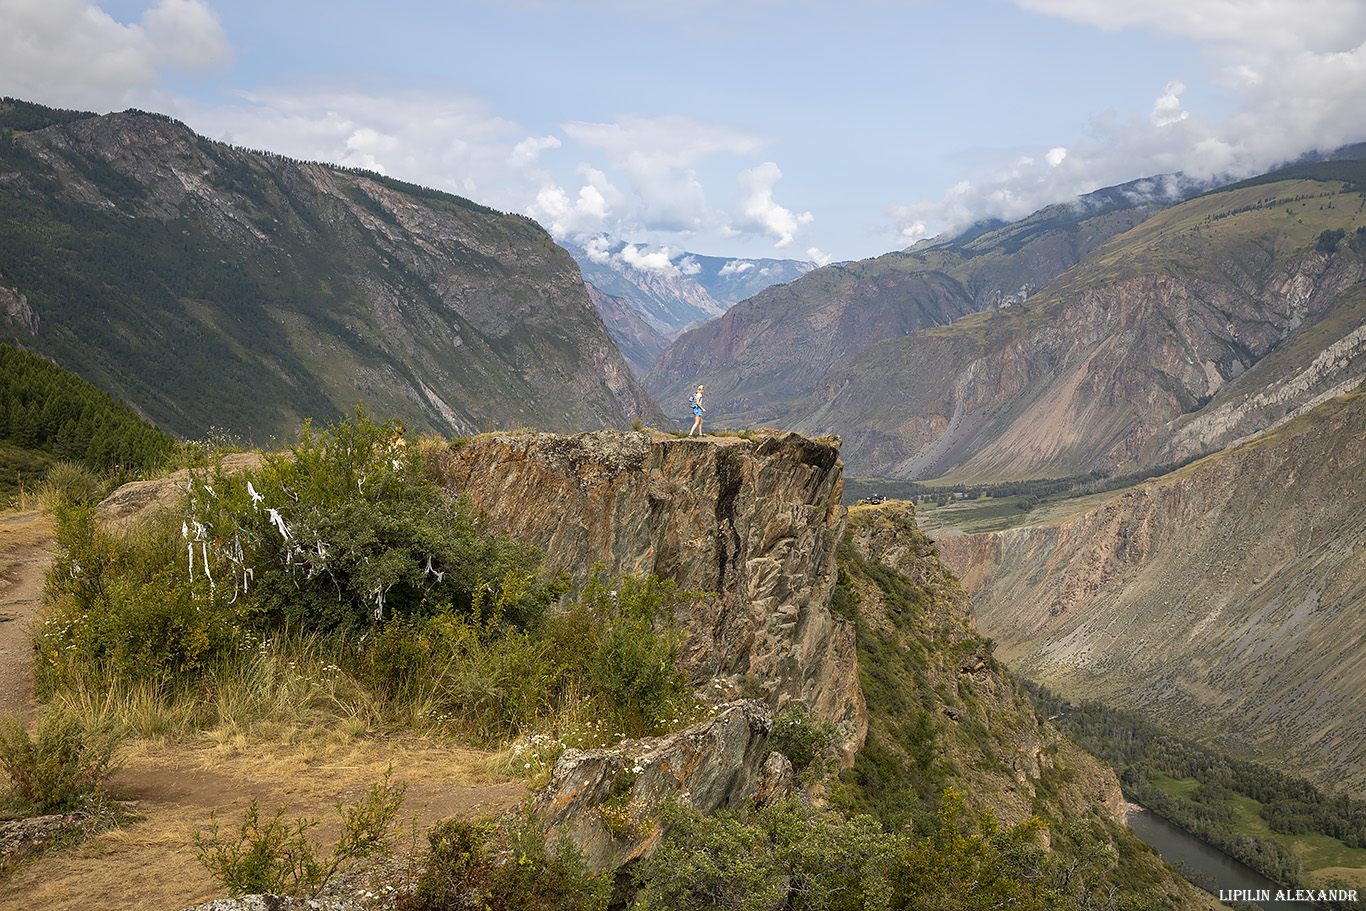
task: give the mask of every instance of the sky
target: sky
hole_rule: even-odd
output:
[[[385,4],[343,0],[0,0],[0,96],[100,113],[136,108],[171,115],[208,138],[297,158],[365,168],[534,218],[560,240],[605,250],[604,238],[626,242],[638,260],[667,268],[674,253],[829,262],[872,257],[991,218],[1011,220],[1103,187],[1169,173],[1233,179],[1264,171],[1306,152],[1366,140],[1366,0],[779,0],[499,0],[390,0]]]

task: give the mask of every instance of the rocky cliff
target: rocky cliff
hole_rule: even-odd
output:
[[[796,699],[840,727],[847,757],[860,747],[868,721],[859,684],[853,625],[829,611],[830,594],[836,578],[836,549],[845,525],[838,444],[795,436],[676,438],[659,433],[603,431],[569,436],[545,434],[496,434],[479,437],[451,453],[442,469],[450,491],[468,494],[498,532],[545,550],[547,567],[566,571],[580,585],[599,567],[608,574],[652,574],[704,595],[675,618],[687,636],[683,661],[695,683],[720,678],[738,692],[757,690],[773,709]]]
[[[826,377],[812,395],[780,416],[780,427],[842,435],[851,472],[912,479],[939,477],[977,481],[1078,475],[1099,469],[1128,472],[1179,461],[1263,430],[1366,376],[1359,340],[1364,279],[1360,183],[1296,179],[1220,191],[1171,207],[1099,246],[1021,305],[870,346],[856,361]],[[1319,238],[1334,230],[1350,235],[1347,241],[1327,244]]]
[[[0,329],[4,338],[45,356],[110,392],[173,433],[201,438],[213,427],[249,439],[288,438],[305,417],[329,421],[361,405],[419,428],[456,436],[507,425],[559,430],[629,426],[634,418],[656,423],[665,420],[628,368],[589,299],[576,264],[540,227],[524,217],[502,214],[464,199],[362,172],[284,159],[208,141],[166,117],[126,111],[10,134],[0,141]],[[8,103],[0,106],[0,128],[6,123]]]
[[[1123,822],[1124,802],[1115,774],[1076,746],[1036,712],[1027,694],[996,658],[994,645],[975,630],[969,594],[941,561],[938,547],[916,528],[913,506],[894,501],[879,507],[852,507],[844,575],[856,596],[862,662],[870,716],[868,755],[895,755],[927,766],[928,755],[912,755],[932,742],[936,761],[974,804],[1013,824],[1040,812],[1060,821],[1096,815]],[[889,584],[879,566],[897,571],[905,582]]]
[[[645,385],[670,414],[678,410],[690,387],[702,381],[709,385],[712,419],[753,426],[776,421],[798,399],[814,391],[827,376],[840,370],[877,342],[949,323],[967,314],[1017,305],[1075,264],[1103,241],[1128,229],[1157,211],[1159,207],[1125,205],[1097,194],[1072,206],[1054,206],[1011,226],[996,225],[949,243],[929,244],[864,261],[836,264],[817,269],[790,283],[767,289],[732,308],[721,318],[682,335],[652,367]]]
[[[1359,791],[1366,783],[1366,686],[1360,616],[1366,597],[1366,515],[1360,495],[1366,480],[1366,393],[1358,392],[1329,401],[1262,438],[1124,493],[1083,513],[1048,525],[939,539],[944,560],[973,592],[978,626],[997,641],[1000,655],[1019,671],[1076,699],[1092,698],[1148,713],[1166,725],[1285,771],[1311,778],[1330,791]]]
[[[1115,775],[1038,716],[1024,691],[994,658],[991,644],[973,630],[968,594],[943,565],[906,504],[848,510],[838,504],[843,482],[838,444],[786,434],[691,439],[646,432],[602,431],[577,435],[495,434],[482,436],[443,455],[436,465],[451,492],[469,495],[495,530],[544,549],[548,568],[564,570],[580,585],[594,572],[654,574],[705,596],[680,609],[676,622],[687,633],[684,661],[694,682],[714,692],[746,692],[760,699],[723,707],[713,719],[665,738],[625,743],[611,749],[566,753],[533,803],[554,834],[570,834],[600,868],[611,868],[651,852],[661,836],[657,813],[665,801],[681,801],[705,813],[791,788],[791,771],[763,762],[774,710],[800,699],[816,718],[837,722],[846,770],[830,797],[861,808],[874,797],[905,807],[922,800],[931,813],[944,786],[965,790],[971,804],[1010,824],[1043,812],[1061,824],[1084,820],[1109,844],[1124,813]],[[601,811],[610,798],[624,808],[613,832]]]

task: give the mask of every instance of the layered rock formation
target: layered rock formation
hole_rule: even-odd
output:
[[[1309,225],[1353,225],[1345,211],[1321,212],[1320,203],[1341,185],[1300,181],[1226,191],[1175,206],[1105,244],[1020,307],[964,318],[953,325],[874,345],[846,368],[832,372],[809,398],[781,415],[782,425],[806,432],[833,432],[844,439],[851,472],[910,479],[940,477],[977,481],[1080,475],[1099,468],[1122,473],[1180,461],[1258,432],[1366,376],[1366,357],[1359,342],[1346,342],[1366,321],[1361,302],[1364,251],[1344,242],[1334,252],[1319,249]],[[1360,195],[1352,192],[1344,209],[1355,212]]]
[[[973,592],[976,620],[1011,666],[1075,699],[1095,699],[1148,713],[1163,723],[1244,756],[1310,779],[1331,791],[1366,787],[1366,683],[1359,615],[1366,602],[1366,517],[1359,500],[1366,478],[1366,393],[1357,392],[1326,403],[1261,439],[1136,488],[1067,520],[987,534],[944,537],[937,542],[945,561]]]
[[[731,308],[724,316],[683,335],[653,364],[645,386],[670,415],[678,412],[690,387],[705,381],[711,394],[712,419],[752,426],[774,422],[804,396],[877,342],[952,322],[966,314],[1016,305],[1077,263],[1104,240],[1135,225],[1158,209],[1134,203],[1155,197],[1151,191],[1106,195],[1104,190],[1069,206],[1053,206],[1010,226],[995,225],[947,243],[927,243],[869,260],[824,266],[782,286],[767,289]]]
[[[779,754],[766,753],[774,721],[767,708],[755,702],[741,702],[719,708],[716,717],[674,734],[644,741],[627,741],[609,750],[569,751],[557,762],[550,783],[534,795],[532,808],[552,839],[565,834],[574,840],[594,868],[614,870],[657,849],[664,833],[659,814],[670,803],[708,815],[721,809],[736,809],[757,796],[759,805],[787,794],[792,785],[791,765]]]
[[[478,438],[449,455],[443,469],[449,490],[469,495],[498,532],[545,550],[547,567],[564,570],[581,586],[598,567],[607,574],[653,574],[706,597],[689,603],[675,620],[687,635],[683,662],[695,683],[721,677],[739,691],[758,689],[773,709],[799,699],[817,716],[839,724],[847,756],[859,749],[866,727],[852,624],[830,614],[829,602],[836,575],[836,548],[845,523],[838,444],[794,436],[675,438],[659,433],[602,431],[577,435],[495,434]]]

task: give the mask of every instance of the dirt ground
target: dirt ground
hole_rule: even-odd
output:
[[[425,846],[424,832],[431,823],[452,816],[489,816],[513,807],[527,794],[526,784],[489,773],[489,755],[406,735],[344,739],[323,733],[291,743],[250,743],[239,737],[228,743],[128,742],[118,756],[123,768],[108,782],[111,796],[130,803],[142,820],[77,846],[42,855],[0,878],[0,911],[50,909],[175,911],[224,895],[195,857],[194,836],[206,826],[214,809],[224,830],[238,823],[253,797],[265,817],[283,804],[289,821],[299,816],[322,820],[317,833],[322,841],[335,834],[336,803],[354,803],[392,767],[391,781],[407,785],[403,814],[406,821],[405,852]],[[33,696],[30,632],[41,611],[44,572],[51,559],[51,521],[38,513],[0,514],[0,711],[11,711],[31,721],[38,708]]]

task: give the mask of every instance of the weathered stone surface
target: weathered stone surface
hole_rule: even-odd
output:
[[[0,869],[9,867],[43,850],[47,844],[59,835],[68,817],[58,814],[40,816],[4,822],[0,822]]]
[[[739,807],[750,797],[761,793],[766,801],[777,799],[790,790],[791,766],[787,763],[787,784],[783,780],[783,760],[764,762],[774,719],[765,706],[753,700],[724,705],[714,718],[664,737],[624,742],[608,750],[567,751],[556,764],[550,783],[533,797],[533,810],[546,825],[550,839],[568,834],[597,869],[612,869],[653,852],[664,836],[658,813],[670,801],[707,815],[721,809]]]
[[[776,709],[795,699],[804,702],[816,717],[835,721],[843,734],[846,759],[852,757],[866,734],[866,709],[859,686],[853,624],[831,615],[828,606],[836,575],[835,552],[845,526],[838,444],[808,439],[795,434],[691,439],[644,432],[603,431],[570,435],[490,434],[453,453],[445,469],[449,491],[468,493],[496,530],[545,550],[547,567],[564,570],[581,586],[598,563],[609,573],[652,574],[707,596],[690,604],[676,620],[686,634],[684,664],[696,684],[721,677],[743,692],[746,681],[762,690],[764,702]]]
[[[145,520],[158,513],[176,508],[181,502],[191,475],[189,470],[183,469],[163,478],[129,482],[121,486],[97,505],[97,517],[106,529],[120,530]],[[229,473],[258,468],[263,460],[257,452],[226,454],[221,461],[222,468]]]
[[[365,907],[361,902],[345,899],[304,899],[266,893],[232,898],[215,899],[183,911],[361,911]]]

